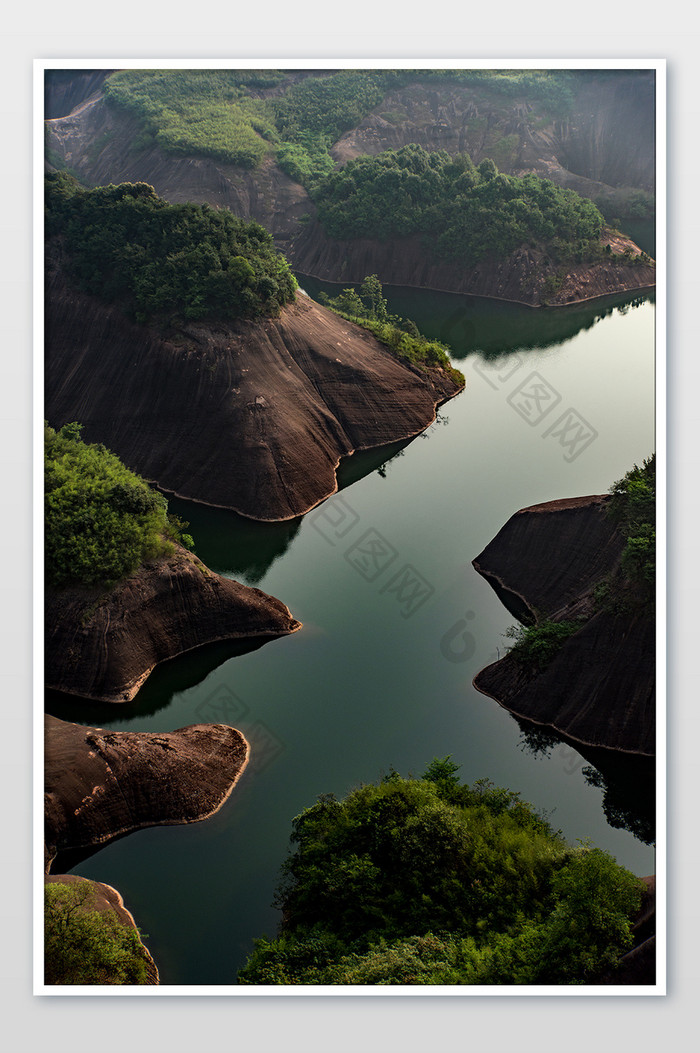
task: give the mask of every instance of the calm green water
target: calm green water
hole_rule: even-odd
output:
[[[147,937],[165,984],[231,984],[258,934],[274,934],[279,914],[270,905],[294,816],[325,792],[342,796],[362,781],[375,781],[391,768],[418,776],[433,758],[451,754],[469,782],[484,776],[520,792],[571,839],[590,838],[639,875],[654,872],[653,848],[605,820],[602,790],[588,784],[582,770],[587,761],[561,742],[546,755],[529,752],[516,720],[470,686],[473,675],[502,651],[512,618],[470,564],[513,512],[524,505],[561,497],[600,492],[653,450],[654,305],[648,300],[560,312],[536,312],[486,301],[391,289],[390,310],[415,317],[428,333],[448,338],[467,378],[467,390],[443,408],[436,423],[407,446],[350,460],[340,472],[344,489],[308,516],[291,524],[256,524],[227,513],[173,500],[172,507],[191,523],[199,556],[215,570],[256,585],[281,598],[304,624],[302,632],[252,650],[221,647],[175,661],[153,674],[135,705],[117,708],[50,703],[56,715],[121,730],[168,731],[197,721],[222,720],[240,728],[252,744],[252,761],[229,801],[214,818],[196,825],[147,829],[112,843],[75,867],[75,872],[117,886]],[[562,434],[559,420],[579,422],[577,431]],[[561,445],[576,432],[580,442]]]

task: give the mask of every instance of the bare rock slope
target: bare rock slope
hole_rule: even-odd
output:
[[[430,253],[428,245],[418,236],[385,240],[363,239],[341,240],[328,237],[317,220],[306,226],[291,248],[289,258],[295,269],[302,274],[328,281],[358,284],[369,274],[377,274],[382,282],[394,285],[430,289],[511,301],[534,307],[567,305],[621,293],[652,289],[657,281],[654,261],[641,262],[641,251],[631,239],[609,231],[603,233],[601,244],[610,246],[610,255],[596,263],[567,265],[565,276],[542,248],[522,246],[503,259],[481,261],[474,265],[439,259]]]
[[[86,442],[103,442],[137,473],[180,497],[234,510],[255,520],[288,520],[304,514],[337,489],[336,470],[341,458],[355,451],[378,447],[417,435],[434,420],[437,406],[460,391],[464,384],[439,366],[426,371],[394,356],[368,333],[300,295],[275,318],[223,326],[191,325],[166,334],[130,323],[117,308],[110,308],[68,287],[57,268],[51,273],[46,297],[46,415],[53,426],[80,420]]]

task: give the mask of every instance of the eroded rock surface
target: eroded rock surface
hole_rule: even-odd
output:
[[[226,326],[191,325],[166,334],[128,322],[121,312],[69,288],[56,267],[51,272],[46,303],[46,416],[54,427],[70,421],[82,422],[84,441],[105,443],[132,470],[178,496],[233,510],[258,520],[286,520],[302,515],[337,490],[336,469],[342,456],[416,436],[434,420],[437,406],[464,386],[439,366],[424,371],[394,356],[370,334],[300,295],[275,318]]]
[[[297,631],[301,626],[282,602],[267,594],[211,572],[197,557],[178,546],[174,554],[145,564],[112,589],[80,586],[45,590],[45,681],[48,688],[99,701],[124,702],[131,700],[157,664],[204,645],[223,640],[273,638]]]
[[[227,799],[248,762],[248,743],[238,730],[223,724],[196,724],[167,733],[117,732],[70,723],[45,715],[45,842],[47,873],[57,852],[96,846],[143,827],[187,823],[201,820],[216,812]]]

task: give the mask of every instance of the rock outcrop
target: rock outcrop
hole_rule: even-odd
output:
[[[272,596],[211,572],[197,557],[178,546],[173,555],[146,563],[112,589],[81,586],[45,590],[45,681],[48,688],[98,701],[126,702],[132,699],[157,664],[204,645],[223,640],[262,639],[291,634],[301,627],[284,604]]]
[[[596,605],[592,590],[604,579],[619,572],[620,559],[625,542],[605,513],[608,496],[594,496],[539,504],[516,512],[472,565],[492,584],[505,606],[521,620],[582,621],[582,627],[569,637],[549,664],[539,673],[523,665],[512,652],[480,671],[474,679],[476,689],[493,698],[517,717],[551,728],[570,739],[593,747],[652,757],[655,752],[655,617],[645,605],[620,612]]]
[[[248,744],[240,731],[223,724],[197,724],[166,733],[117,732],[65,722],[49,715],[45,717],[44,771],[45,775],[45,857],[47,873],[58,852],[100,846],[116,837],[147,826],[180,824],[203,820],[218,810],[226,802],[248,761]]]
[[[129,322],[119,310],[71,289],[56,266],[50,271],[46,298],[45,413],[52,426],[80,420],[85,442],[103,442],[132,470],[177,496],[236,511],[255,520],[286,520],[302,515],[337,490],[336,470],[341,458],[355,451],[378,447],[418,435],[435,419],[436,407],[462,389],[463,381],[438,366],[425,371],[393,355],[367,331],[345,321],[301,294],[275,318],[217,326],[189,325],[167,334]]]
[[[606,231],[601,238],[602,245],[610,245],[610,255],[595,263],[567,266],[564,278],[559,273],[559,268],[541,248],[521,246],[503,260],[481,262],[470,267],[433,257],[419,236],[381,241],[369,239],[340,240],[327,237],[319,221],[313,220],[295,240],[288,253],[290,262],[298,273],[326,281],[358,284],[369,274],[376,274],[383,283],[512,301],[533,307],[575,304],[602,297],[654,288],[656,279],[654,262],[632,262],[642,254],[631,239]]]
[[[191,202],[229,208],[236,215],[259,222],[273,233],[278,248],[284,250],[311,209],[310,200],[305,190],[288,176],[269,158],[255,171],[204,157],[174,156],[166,153],[152,140],[140,148],[133,148],[144,130],[137,119],[107,104],[100,93],[83,100],[70,115],[46,121],[48,160],[60,167],[67,167],[88,185],[94,186],[125,182],[146,182],[154,187],[159,195],[172,204]]]

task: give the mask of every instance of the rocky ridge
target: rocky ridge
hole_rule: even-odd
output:
[[[45,860],[47,874],[58,852],[95,847],[142,827],[188,823],[206,819],[223,805],[247,765],[249,746],[241,732],[224,724],[197,724],[166,733],[117,732],[74,724],[46,714],[44,758],[45,790]]]

